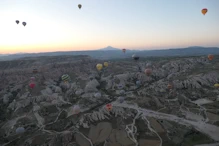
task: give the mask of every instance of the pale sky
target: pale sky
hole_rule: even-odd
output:
[[[214,46],[219,47],[219,0],[0,0],[0,53],[35,52],[67,51],[74,50],[87,50],[103,48],[110,45],[116,48],[139,49],[161,49],[192,46]],[[208,8],[208,13],[204,16],[201,12],[202,8]],[[22,24],[24,20],[28,24],[24,27]],[[78,4],[82,4],[82,7],[79,11]],[[17,20],[21,21],[18,25],[14,22]]]

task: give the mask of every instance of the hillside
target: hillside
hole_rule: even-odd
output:
[[[23,58],[11,61],[0,61],[0,145],[9,146],[15,145],[17,146],[32,145],[47,146],[133,146],[137,145],[142,146],[150,145],[155,146],[191,146],[203,144],[213,144],[219,142],[219,90],[213,86],[219,82],[219,56],[215,56],[213,60],[209,61],[207,56],[183,57],[152,57],[142,58],[137,62],[131,59],[117,59],[109,61],[109,66],[98,72],[95,65],[98,63],[103,63],[103,60],[94,59],[87,55],[75,56],[68,56],[52,56],[30,57]],[[29,85],[31,77],[35,77],[35,86],[32,90]],[[68,74],[70,78],[66,83],[62,81],[62,75]],[[144,71],[149,68],[153,71],[147,75]],[[110,110],[108,106],[109,103],[113,105]],[[37,69],[38,72],[33,73],[33,69]]]

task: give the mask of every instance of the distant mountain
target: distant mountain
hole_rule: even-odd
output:
[[[108,47],[100,49],[98,50],[107,51],[113,51],[111,50],[118,51],[122,49],[115,48],[111,46],[108,46]]]
[[[30,57],[49,56],[55,56],[70,55],[74,56],[81,55],[87,55],[93,58],[97,59],[108,60],[113,59],[130,58],[134,54],[141,56],[139,57],[159,56],[163,56],[161,57],[168,56],[197,56],[206,55],[210,54],[219,55],[219,48],[215,47],[198,47],[198,46],[183,48],[168,49],[162,50],[127,50],[124,54],[121,49],[115,48],[109,46],[107,47],[102,49],[89,51],[78,51],[58,52],[48,52],[40,53],[12,54],[2,56],[3,54],[0,55],[0,60],[12,60],[26,57]]]

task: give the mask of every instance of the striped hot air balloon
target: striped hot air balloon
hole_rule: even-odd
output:
[[[70,80],[70,76],[67,74],[63,74],[65,75],[62,75],[61,79],[62,77],[62,81],[67,82],[71,81]]]

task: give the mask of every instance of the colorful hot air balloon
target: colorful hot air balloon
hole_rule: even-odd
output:
[[[22,22],[23,26],[26,26],[26,22]]]
[[[29,85],[32,90],[35,86],[35,82],[34,84],[33,82],[29,84]]]
[[[103,65],[101,64],[97,64],[96,67],[99,72],[103,67]]]
[[[215,55],[209,54],[208,57],[209,60],[213,60],[214,56]]]
[[[126,51],[125,47],[123,50],[122,48],[123,53],[127,52]]]
[[[219,84],[214,84],[214,87],[219,88]]]
[[[73,108],[73,112],[76,114],[80,113],[80,106],[79,105],[75,105]]]
[[[80,4],[78,4],[78,8],[81,9],[82,5]]]
[[[16,23],[19,24],[19,20],[16,20]]]
[[[113,110],[112,109],[112,103],[111,105],[110,103],[106,105],[106,109],[109,111]]]
[[[61,79],[62,77],[62,81],[66,82],[65,83],[70,81],[70,76],[67,74],[63,74],[65,75],[62,75]]]
[[[108,62],[104,62],[104,67],[108,67]]]
[[[151,75],[152,71],[150,68],[149,68],[145,69],[146,76],[147,74],[148,76]]]
[[[208,12],[208,9],[207,8],[203,8],[201,12],[202,12],[203,16],[204,15]]]

